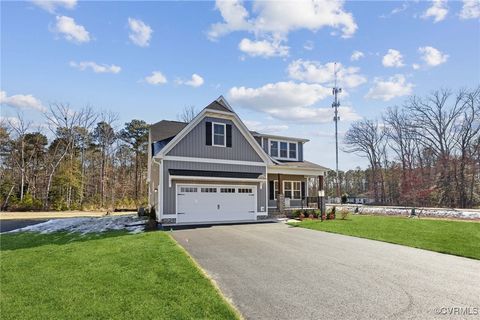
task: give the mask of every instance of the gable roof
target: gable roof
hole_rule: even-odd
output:
[[[223,117],[232,121],[263,161],[268,164],[272,164],[273,163],[271,159],[257,142],[248,129],[231,107],[222,95],[220,97],[203,109],[195,118],[176,134],[170,142],[159,152],[158,157],[163,157],[182,139],[197,125],[198,125],[203,118],[209,115],[215,115],[213,116]]]
[[[188,125],[188,123],[177,121],[162,120],[150,126],[150,130],[151,140],[153,142],[164,140],[175,136],[184,128]]]

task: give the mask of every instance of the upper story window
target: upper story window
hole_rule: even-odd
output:
[[[273,157],[278,157],[278,141],[270,141],[270,155]]]
[[[297,157],[297,143],[289,143],[289,158],[294,159],[298,158]]]
[[[212,136],[213,145],[216,146],[220,146],[225,147],[225,140],[226,125],[222,123],[213,123],[213,128],[212,132],[213,138]]]
[[[297,143],[295,142],[282,141],[274,140],[269,140],[270,151],[270,155],[274,158],[289,160],[298,160],[298,150]]]

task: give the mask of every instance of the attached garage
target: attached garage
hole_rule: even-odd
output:
[[[177,223],[219,222],[226,221],[241,221],[256,220],[257,192],[257,187],[252,185],[224,185],[196,184],[176,184],[176,193]]]

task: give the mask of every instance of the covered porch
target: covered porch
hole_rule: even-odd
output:
[[[285,163],[268,168],[267,180],[268,208],[269,213],[285,214],[285,211],[310,208],[324,210],[324,176],[325,168],[312,163],[296,163]]]

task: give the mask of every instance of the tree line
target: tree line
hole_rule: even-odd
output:
[[[366,170],[357,169],[339,173],[338,181],[334,172],[329,172],[327,178],[327,195],[335,196],[337,182],[343,193],[354,195],[363,195],[372,199],[379,204],[422,206],[434,206],[468,208],[480,206],[480,86],[472,90],[463,89],[455,93],[446,89],[438,90],[424,97],[412,96],[400,106],[389,107],[379,119],[363,119],[353,123],[346,133],[344,139],[344,151],[354,153],[366,158],[369,164]]]
[[[61,210],[107,208],[124,208],[133,209],[141,205],[145,205],[147,200],[146,175],[147,160],[148,126],[144,120],[131,120],[118,129],[118,115],[111,112],[96,112],[92,107],[86,107],[76,111],[66,104],[52,104],[44,115],[43,124],[39,126],[27,120],[20,114],[13,118],[4,119],[0,124],[0,205],[2,210]]]

